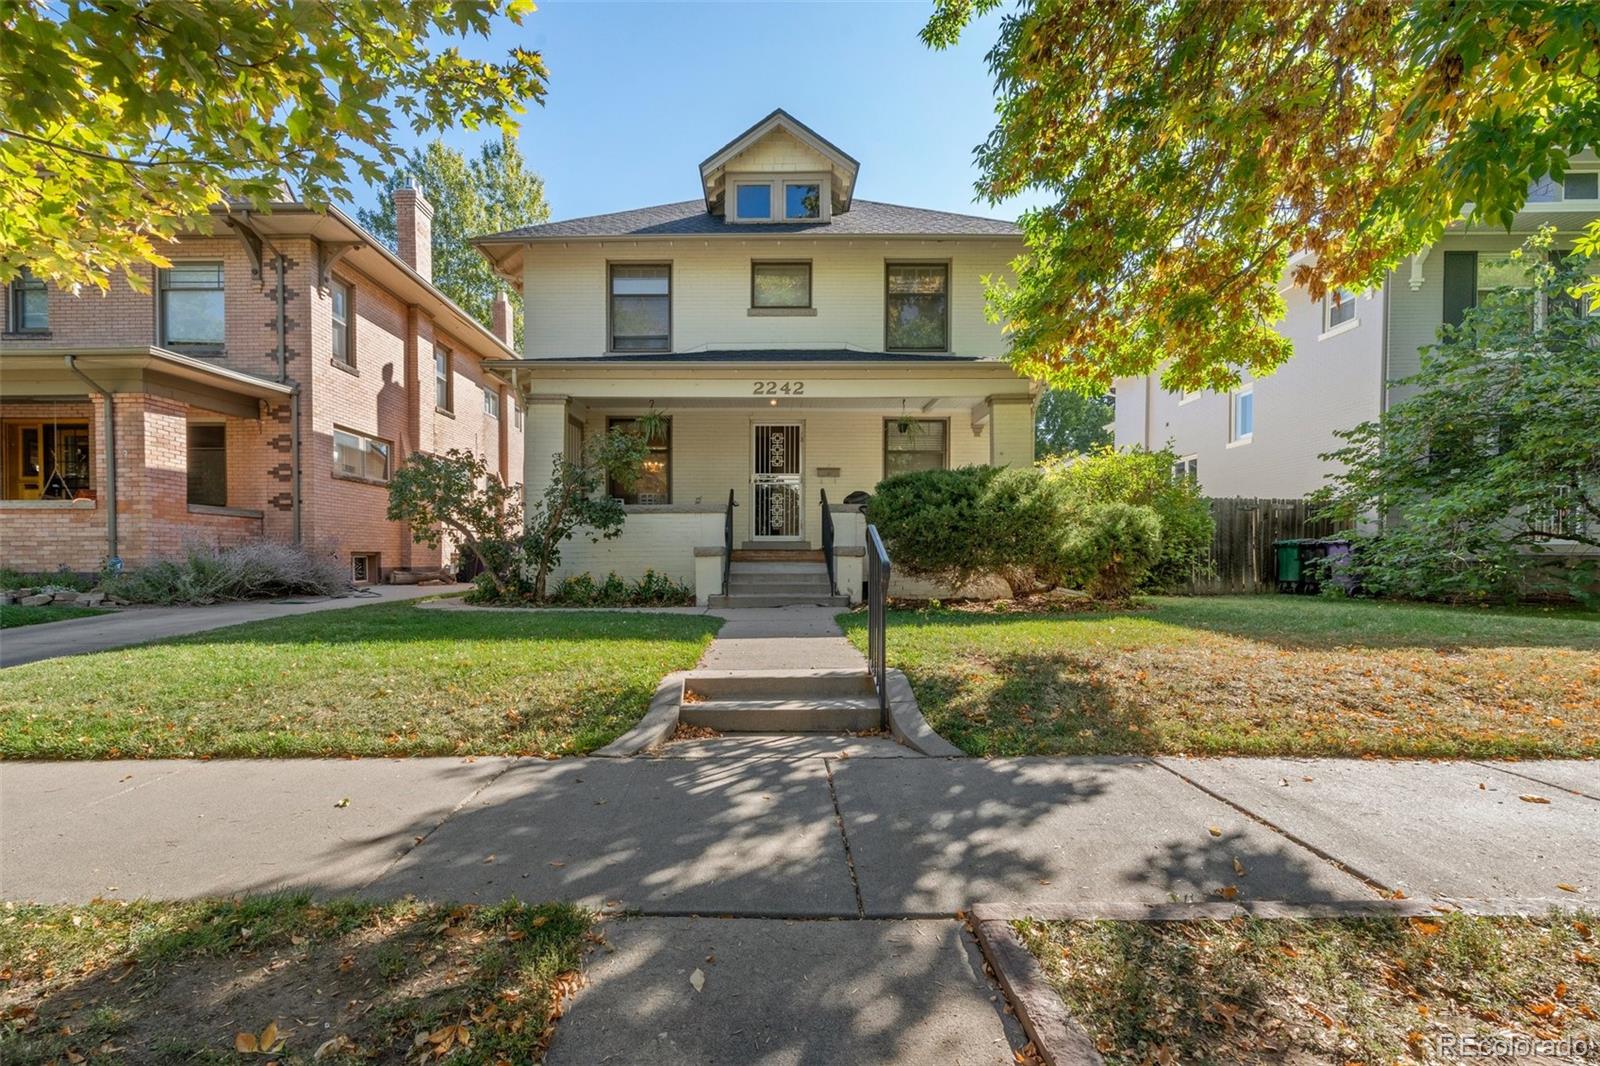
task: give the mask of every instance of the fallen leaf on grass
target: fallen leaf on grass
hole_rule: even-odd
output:
[[[353,1051],[356,1046],[347,1035],[339,1034],[319,1045],[313,1054],[313,1061],[321,1061],[328,1057],[342,1052]]]
[[[280,1037],[275,1021],[271,1021],[258,1034],[247,1031],[237,1032],[234,1039],[235,1051],[241,1054],[269,1054],[281,1048],[284,1042]]]

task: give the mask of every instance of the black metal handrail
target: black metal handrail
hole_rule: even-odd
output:
[[[837,596],[836,565],[834,549],[835,539],[835,529],[825,489],[821,489],[820,494],[822,542],[822,550],[827,571],[830,591],[830,596]]]
[[[723,568],[722,573],[722,594],[725,598],[729,593],[729,585],[733,550],[734,524],[733,513],[736,506],[735,489],[730,489],[725,515]]]
[[[875,526],[869,524],[866,528],[868,573],[869,635],[869,669],[877,692],[882,723],[886,730],[889,726],[888,699],[886,683],[886,602],[888,585],[892,568],[890,558]]]

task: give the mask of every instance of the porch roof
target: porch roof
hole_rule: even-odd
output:
[[[850,349],[716,349],[677,354],[647,353],[610,353],[598,355],[532,359],[495,360],[483,364],[492,369],[524,369],[530,366],[591,366],[613,364],[649,365],[669,368],[699,364],[736,364],[761,365],[791,363],[832,364],[843,366],[859,366],[877,363],[954,364],[969,366],[976,364],[1007,365],[1004,359],[941,353],[891,352],[869,352]]]
[[[261,400],[280,401],[292,394],[292,386],[154,346],[86,348],[31,347],[8,344],[0,350],[0,399],[35,399],[81,397],[89,388],[70,366],[67,359],[96,384],[114,393],[141,393],[161,395],[213,411],[243,417],[257,417]]]

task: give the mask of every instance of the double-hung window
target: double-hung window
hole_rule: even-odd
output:
[[[9,328],[10,332],[42,332],[48,330],[48,294],[44,281],[36,277],[24,266],[10,285]]]
[[[886,347],[892,351],[948,351],[949,313],[948,293],[949,281],[949,264],[890,263],[887,267],[886,306]]]
[[[657,505],[671,503],[671,418],[664,419],[661,431],[647,442],[647,454],[641,465],[638,475],[631,483],[620,482],[613,478],[608,479],[608,494],[627,504]],[[629,418],[608,418],[607,429],[623,429],[639,432],[637,419]]]
[[[334,361],[346,367],[354,367],[354,340],[353,285],[335,280],[331,285],[332,355]]]
[[[1187,480],[1193,482],[1198,480],[1198,459],[1196,454],[1177,458],[1173,463],[1172,474],[1174,481]]]
[[[486,416],[498,419],[500,412],[499,393],[495,390],[484,386],[483,391],[483,411]]]
[[[178,262],[159,272],[159,311],[162,345],[168,347],[222,347],[225,341],[223,264],[219,262]]]
[[[448,413],[453,412],[453,379],[451,353],[446,349],[436,346],[434,356],[434,373],[436,410]]]
[[[387,442],[351,431],[335,428],[333,433],[334,453],[334,468],[337,473],[347,476],[375,481],[387,481],[390,475],[391,445]]]
[[[941,419],[890,419],[885,421],[884,458],[884,477],[920,471],[944,469],[947,464],[948,421]]]
[[[609,350],[616,352],[671,351],[671,267],[666,264],[612,264],[609,273]]]
[[[1332,332],[1335,328],[1357,320],[1357,307],[1355,295],[1343,289],[1333,289],[1324,296],[1324,332]]]

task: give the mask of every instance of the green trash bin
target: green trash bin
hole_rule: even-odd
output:
[[[1294,592],[1300,590],[1304,577],[1303,552],[1305,544],[1315,542],[1301,539],[1275,541],[1273,545],[1275,564],[1275,578],[1279,592]]]

